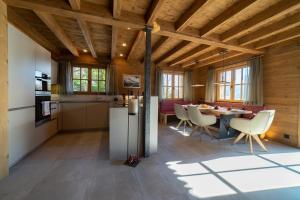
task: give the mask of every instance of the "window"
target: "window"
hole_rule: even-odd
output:
[[[75,66],[77,67],[73,67],[72,73],[73,83],[73,92],[78,93],[104,93],[105,91],[106,85],[105,80],[106,82],[106,70],[101,68],[91,67],[81,67]]]
[[[217,82],[224,81],[227,83],[217,85],[217,100],[220,101],[244,101],[246,98],[248,84],[249,78],[249,70],[250,70],[248,66],[243,65],[241,66],[232,68],[218,71],[217,74]]]
[[[179,73],[165,72],[167,73],[163,73],[162,88],[162,98],[165,99],[178,99],[183,98],[183,74]]]

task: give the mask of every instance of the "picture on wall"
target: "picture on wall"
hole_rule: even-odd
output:
[[[123,87],[126,88],[140,88],[141,86],[141,75],[130,75],[124,74],[123,77]]]

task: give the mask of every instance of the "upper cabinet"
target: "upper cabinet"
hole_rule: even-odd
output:
[[[36,70],[47,74],[47,75],[51,76],[51,53],[47,50],[38,44],[36,44],[35,47],[35,66]]]
[[[35,104],[35,96],[34,92],[35,90],[35,78],[34,80],[35,72],[35,47],[36,43],[27,36],[10,24],[8,27],[8,71],[9,77],[8,82],[9,90],[9,108],[14,108],[19,107],[30,106]]]

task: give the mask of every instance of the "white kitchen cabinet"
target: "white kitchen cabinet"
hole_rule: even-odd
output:
[[[23,109],[19,110],[9,111],[8,116],[9,114],[9,121],[8,126],[9,134],[9,166],[13,165],[31,151],[38,145],[37,143],[35,129],[35,108],[33,107],[34,108]]]
[[[61,103],[62,115],[62,129],[65,130],[78,130],[83,129],[85,128],[86,112],[86,104],[84,103]]]
[[[50,76],[51,74],[51,53],[43,47],[36,43],[35,48],[35,66],[36,70],[41,72],[45,73]]]
[[[37,146],[48,139],[49,138],[56,134],[58,132],[57,119],[56,119],[49,121],[35,128],[35,145]]]
[[[86,128],[90,129],[95,128],[102,128],[100,129],[108,128],[108,103],[104,102],[101,102],[97,103],[86,103]]]
[[[9,108],[15,108],[22,107],[31,106],[35,104],[35,49],[35,42],[33,41],[27,36],[10,24],[8,27],[8,72],[9,76],[8,81],[9,103]]]

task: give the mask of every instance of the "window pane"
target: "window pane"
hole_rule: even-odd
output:
[[[168,87],[167,92],[167,98],[172,98],[172,87]]]
[[[99,69],[99,80],[106,80],[106,70],[104,69]]]
[[[249,79],[249,69],[250,71],[249,67],[245,67],[247,68],[243,68],[243,83],[248,83]]]
[[[231,71],[226,71],[226,82],[229,82],[230,84],[231,80]]]
[[[94,68],[93,67],[91,74],[92,72],[92,80],[98,80],[98,69]]]
[[[174,89],[174,98],[179,98],[179,89],[180,88],[176,87]],[[176,79],[175,78],[175,80],[176,80]]]
[[[98,92],[98,81],[91,81],[91,91],[94,92]]]
[[[235,72],[235,84],[240,84],[241,83],[242,75],[242,69],[236,69]]]
[[[76,91],[80,91],[80,80],[73,80],[73,91],[78,92]]]
[[[220,85],[219,87],[220,87],[219,91],[220,93],[220,97],[219,98],[221,99],[225,99],[224,91],[225,87],[224,85]]]
[[[162,82],[163,86],[166,86],[167,84],[167,74],[163,74],[163,78]]]
[[[162,90],[162,97],[163,99],[167,98],[167,87],[163,87]]]
[[[174,75],[174,86],[179,86],[179,75]]]
[[[241,100],[241,85],[235,85],[234,94],[234,100]]]
[[[81,79],[88,79],[88,68],[81,68]]]
[[[248,90],[248,85],[244,84],[243,86],[242,84],[242,100],[246,100],[246,98]]]
[[[88,81],[86,80],[81,80],[81,91],[83,92],[87,92],[88,90]]]
[[[225,72],[220,72],[219,75],[219,81],[225,81]]]
[[[183,75],[179,75],[179,86],[183,86]]]
[[[168,74],[168,86],[172,86],[172,75]]]
[[[99,81],[99,92],[105,92],[106,90],[105,85],[105,81]]]
[[[80,79],[80,68],[78,67],[73,67],[73,79]]]
[[[226,100],[230,100],[230,86],[226,85],[225,88],[225,98]]]
[[[183,98],[183,87],[179,87],[179,98]]]

